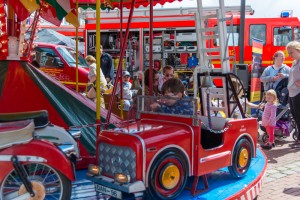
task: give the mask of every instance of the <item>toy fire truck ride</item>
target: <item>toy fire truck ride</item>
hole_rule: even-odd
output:
[[[257,134],[257,121],[253,118],[246,118],[239,96],[243,91],[243,85],[237,76],[229,72],[229,60],[223,58],[229,55],[224,48],[219,48],[221,57],[222,69],[212,69],[203,66],[210,66],[210,59],[216,59],[208,54],[212,50],[205,47],[205,38],[202,37],[207,29],[199,27],[204,32],[199,35],[201,65],[194,70],[194,94],[199,97],[201,107],[198,112],[197,98],[169,99],[167,97],[137,96],[137,121],[129,122],[120,128],[101,131],[97,138],[96,147],[97,164],[89,167],[87,178],[95,183],[96,192],[107,194],[115,198],[121,199],[128,195],[137,196],[142,193],[146,195],[146,199],[174,199],[178,197],[186,186],[188,177],[193,177],[193,183],[190,189],[193,196],[209,188],[206,174],[227,166],[230,173],[235,178],[243,177],[248,171],[252,158],[256,156]],[[169,113],[164,113],[163,110],[153,111],[150,106],[154,103],[159,103],[161,107],[168,106],[171,101],[179,101],[191,108],[192,112],[187,114]],[[220,8],[217,13],[219,33],[226,33],[225,20],[222,20],[222,9]],[[203,189],[197,189],[198,179],[203,176],[204,185]],[[215,87],[213,83],[216,79],[221,80],[222,84],[220,88]],[[241,115],[240,119],[231,118],[238,109]],[[225,47],[225,38],[219,34],[220,43]],[[200,16],[201,26],[204,26],[203,20],[208,17]],[[221,111],[225,114],[226,118],[217,116]]]

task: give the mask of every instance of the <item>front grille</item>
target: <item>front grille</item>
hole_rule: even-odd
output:
[[[99,160],[99,165],[103,170],[102,174],[103,173],[109,176],[114,177],[114,173],[123,173],[131,176],[131,181],[132,182],[136,180],[136,155],[134,151],[130,148],[121,146],[112,145],[105,143],[100,143],[99,146],[98,150]]]

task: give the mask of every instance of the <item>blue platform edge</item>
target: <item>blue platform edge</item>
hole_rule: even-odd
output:
[[[261,179],[265,172],[267,163],[266,158],[262,151],[258,148],[256,157],[252,159],[250,168],[245,176],[241,178],[237,179],[232,177],[229,172],[227,168],[223,168],[207,175],[209,188],[207,191],[195,196],[192,196],[190,190],[184,190],[181,195],[176,199],[181,200],[193,199],[202,200],[213,200],[217,199],[220,200],[225,199],[229,199],[237,194],[242,191],[250,189],[249,186],[258,179]],[[77,178],[73,183],[72,197],[70,198],[73,200],[90,200],[103,199],[96,196],[93,183],[85,179],[86,170],[78,170],[76,173]],[[198,188],[204,188],[202,179],[199,179]],[[187,186],[192,186],[192,180],[188,180]]]

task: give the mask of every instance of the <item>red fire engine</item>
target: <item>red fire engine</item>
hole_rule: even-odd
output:
[[[154,59],[160,62],[161,66],[170,64],[177,68],[183,68],[190,67],[188,61],[189,57],[193,54],[198,56],[197,45],[197,37],[195,19],[195,15],[191,9],[171,9],[169,10],[165,9],[163,10],[158,10],[154,18],[153,26],[154,28],[154,39],[153,43]],[[246,17],[245,21],[244,50],[244,63],[248,64],[252,64],[252,38],[261,39],[263,44],[262,66],[267,66],[273,63],[273,54],[278,50],[282,50],[287,54],[285,47],[288,42],[299,39],[300,35],[300,20],[296,17],[282,15],[282,17],[274,18],[250,18]],[[149,25],[149,14],[145,11],[135,11],[134,17],[130,26],[131,30],[129,40],[130,41],[138,42],[138,46],[135,50],[128,42],[126,66],[129,70],[133,68],[138,68],[141,70],[148,66],[149,57],[148,53],[149,49],[149,39],[148,35]],[[120,45],[119,37],[120,21],[118,13],[108,13],[101,17],[101,42],[105,50],[113,55],[114,58],[118,58]],[[239,43],[240,17],[237,15],[238,11],[234,8],[228,8],[227,12],[232,19],[227,21],[229,55],[236,58],[231,60],[232,64],[234,61],[239,62],[239,55],[240,51],[238,41]],[[85,28],[86,54],[94,54],[96,20],[93,18],[87,18]],[[207,47],[212,48],[218,47],[218,39],[212,39],[206,42]],[[206,27],[213,27],[217,25],[217,19],[210,19],[206,21]],[[213,59],[212,63],[217,68],[221,63]],[[126,16],[123,20],[123,26],[125,29],[127,20]],[[253,12],[249,7],[247,12],[248,16]],[[286,63],[291,64],[292,60],[287,58]],[[136,58],[135,63],[128,60]],[[216,32],[212,32],[209,34],[216,34]],[[133,54],[135,58],[130,58]]]

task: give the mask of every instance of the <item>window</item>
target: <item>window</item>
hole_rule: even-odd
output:
[[[58,50],[60,54],[69,65],[75,67],[76,65],[76,54],[75,50],[74,50],[70,48],[58,47],[57,50]],[[78,55],[78,65],[82,67],[88,67],[86,62],[84,58],[79,54]]]
[[[46,48],[36,47],[34,50],[35,54],[35,58],[33,58],[33,60],[35,59],[38,63],[40,66],[51,67],[55,67],[55,58],[58,58],[58,56],[52,49],[48,48]]]
[[[292,42],[292,28],[290,27],[288,27],[284,26],[286,27],[274,28],[274,32],[273,39],[274,46],[286,46],[291,40]]]
[[[300,43],[300,28],[299,27],[295,27],[294,30],[294,40],[299,41]]]
[[[240,27],[235,25],[233,26],[227,26],[227,36],[226,40],[228,37],[228,46],[238,46],[239,38]],[[219,40],[217,37],[214,42],[214,46],[219,46]],[[216,32],[213,34],[218,34],[218,32]]]
[[[254,38],[262,41],[264,46],[266,43],[266,25],[264,24],[260,24],[256,25],[250,25],[250,30],[249,45],[252,46],[252,38]]]

